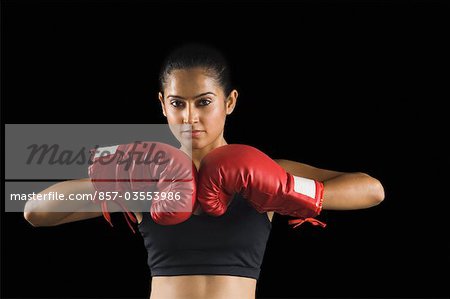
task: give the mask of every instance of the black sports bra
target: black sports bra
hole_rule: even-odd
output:
[[[259,213],[243,198],[236,194],[224,215],[217,217],[204,214],[191,216],[188,220],[178,225],[166,226],[157,224],[153,221],[148,212],[143,213],[143,219],[137,226],[143,238],[148,254],[148,263],[152,276],[203,275],[226,275],[246,277],[258,279],[262,262],[272,225],[266,213]]]

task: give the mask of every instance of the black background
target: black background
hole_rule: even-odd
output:
[[[294,230],[288,227],[287,218],[276,215],[257,291],[258,298],[283,297],[448,297],[449,235],[447,226],[448,178],[448,112],[442,107],[449,98],[443,84],[448,82],[448,29],[448,5],[435,1],[272,1],[217,2],[93,1],[2,1],[2,123],[124,123],[165,123],[157,101],[159,67],[168,50],[186,41],[208,42],[222,50],[231,63],[235,85],[240,93],[237,108],[228,121],[225,134],[228,143],[243,143],[258,147],[274,158],[286,158],[332,170],[365,172],[379,179],[385,187],[386,197],[382,204],[371,209],[355,211],[324,211],[320,218],[329,224],[325,230],[306,225]],[[113,214],[114,230],[101,218],[46,228],[33,228],[17,213],[2,213],[2,297],[15,298],[62,297],[97,298],[127,297],[148,298],[150,273],[146,265],[146,253],[140,236],[131,233],[121,215]]]

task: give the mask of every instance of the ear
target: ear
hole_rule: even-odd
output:
[[[165,117],[167,117],[166,111],[165,108],[164,98],[161,92],[159,92],[158,95],[159,100],[161,105],[162,111]]]
[[[235,89],[231,91],[226,101],[226,114],[229,115],[232,113],[235,107],[237,102],[238,94],[237,89],[236,91]]]

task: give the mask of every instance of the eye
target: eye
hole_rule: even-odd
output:
[[[174,100],[170,102],[171,105],[176,108],[180,108],[184,106],[184,103],[182,101],[178,100]]]
[[[206,106],[210,104],[211,102],[211,100],[206,98],[204,99],[200,99],[198,103],[199,103],[199,106]]]

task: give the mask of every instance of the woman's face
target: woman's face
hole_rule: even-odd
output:
[[[201,149],[208,146],[214,148],[223,144],[223,133],[226,116],[232,112],[235,106],[237,97],[237,91],[233,90],[228,97],[225,95],[222,86],[202,68],[192,68],[192,69],[173,70],[166,81],[163,93],[159,93],[159,97],[162,106],[163,112],[167,119],[169,125],[186,125],[181,127],[181,133],[176,134],[179,129],[172,130],[179,141],[185,146],[192,141],[192,149]]]

